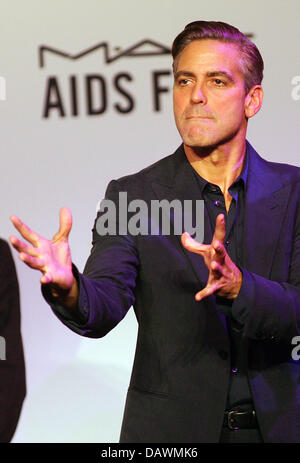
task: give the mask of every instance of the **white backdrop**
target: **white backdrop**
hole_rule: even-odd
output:
[[[227,21],[246,33],[252,33],[265,61],[264,91],[265,97],[262,110],[250,123],[248,138],[260,154],[271,160],[299,165],[300,54],[299,0],[253,0],[247,3],[234,0],[208,2],[200,1],[159,0],[95,1],[54,0],[50,2],[29,0],[23,2],[12,0],[1,4],[0,56],[0,78],[1,150],[1,236],[6,239],[14,232],[8,215],[15,214],[44,236],[50,237],[57,231],[59,207],[68,206],[73,212],[74,224],[70,239],[73,260],[81,271],[90,250],[91,232],[97,203],[103,196],[109,180],[134,172],[173,152],[180,142],[173,120],[171,62],[170,54],[130,56],[127,49],[146,39],[153,42],[136,47],[131,53],[162,51],[162,47],[170,47],[174,38],[188,22],[199,19]],[[21,291],[22,326],[27,372],[27,395],[14,442],[118,442],[125,398],[135,349],[137,326],[132,308],[121,323],[102,340],[86,339],[71,332],[58,321],[42,298],[40,291],[39,275],[18,261],[14,251]],[[52,53],[44,53],[44,68],[39,65],[39,50],[41,46],[52,47],[73,56],[103,42],[107,43],[109,58],[124,54],[106,64],[103,46],[79,59],[67,59]],[[92,80],[93,105],[101,114],[87,115],[86,83],[88,79]],[[167,90],[159,93],[160,111],[154,109],[153,72],[161,72],[157,85]],[[43,117],[48,83],[53,84],[49,100],[50,106],[48,117]],[[4,78],[6,85],[6,100],[1,99]],[[134,99],[134,108],[127,113],[119,112],[115,105],[124,110],[131,108]],[[78,98],[71,100],[72,86]],[[117,78],[121,91],[116,88]]]

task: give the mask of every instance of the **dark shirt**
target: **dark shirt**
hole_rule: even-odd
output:
[[[204,236],[209,238],[207,242],[211,242],[213,233],[215,229],[216,219],[219,214],[224,214],[226,227],[225,247],[231,259],[239,268],[243,267],[244,261],[243,250],[244,220],[245,202],[248,168],[248,157],[246,152],[244,164],[241,174],[229,189],[232,199],[228,213],[226,210],[224,196],[219,186],[210,183],[205,180],[193,169],[199,186],[201,196],[204,200],[209,219],[209,223],[205,223]],[[243,326],[247,317],[246,294],[252,290],[250,277],[243,273],[243,284],[238,298],[230,300],[220,297],[216,297],[217,308],[225,314],[229,333],[231,350],[231,373],[229,386],[228,397],[226,408],[230,409],[239,405],[243,408],[251,408],[253,405],[247,374],[247,340],[242,336],[243,332]]]

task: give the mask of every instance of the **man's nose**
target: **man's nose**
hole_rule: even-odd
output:
[[[205,92],[203,88],[203,85],[198,84],[196,85],[195,85],[192,91],[191,98],[191,102],[195,104],[206,104],[207,102],[207,98]]]

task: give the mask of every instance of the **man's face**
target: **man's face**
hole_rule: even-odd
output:
[[[177,127],[185,145],[194,148],[216,147],[230,140],[239,133],[245,133],[247,125],[245,114],[245,96],[244,79],[240,66],[241,56],[237,46],[216,40],[207,39],[193,41],[183,49],[178,59],[173,92],[174,114]]]

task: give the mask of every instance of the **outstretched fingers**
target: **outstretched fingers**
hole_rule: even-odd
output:
[[[20,253],[24,252],[25,253],[30,255],[34,257],[36,257],[38,256],[38,252],[37,248],[34,247],[29,245],[29,244],[23,242],[15,236],[11,235],[9,239],[14,248]]]
[[[224,262],[227,252],[224,245],[219,241],[218,240],[214,240],[212,243],[212,247],[213,247],[215,253],[214,255],[214,259],[218,261],[220,263],[224,263]]]
[[[214,283],[216,284],[208,285],[202,290],[197,293],[196,292],[195,299],[198,302],[209,296],[213,294],[221,288],[223,286],[219,283]]]
[[[38,257],[34,257],[29,255],[24,252],[21,252],[19,255],[20,260],[24,262],[26,264],[31,268],[43,271],[44,266],[45,264],[44,259]]]
[[[23,238],[30,242],[33,246],[37,246],[40,236],[32,230],[16,216],[12,215],[10,218],[14,226],[19,232]]]

